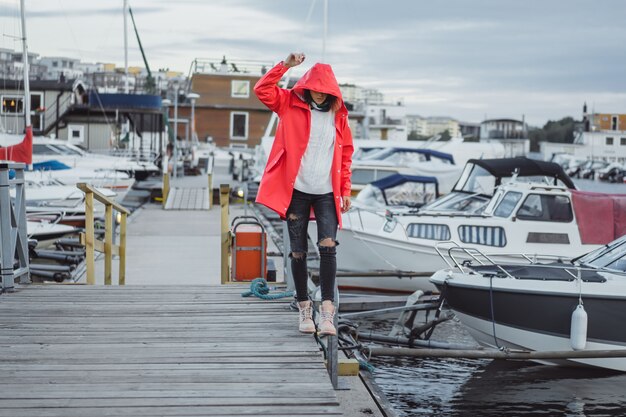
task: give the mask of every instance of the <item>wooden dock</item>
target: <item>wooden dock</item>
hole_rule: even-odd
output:
[[[114,287],[69,286],[28,286],[0,296],[0,416],[12,417],[179,416],[314,416],[343,415],[313,337],[297,334],[297,313],[288,310],[286,300],[270,302],[244,298],[239,295],[248,286],[138,286]]]

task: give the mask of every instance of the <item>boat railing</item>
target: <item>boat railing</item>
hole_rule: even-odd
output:
[[[3,161],[0,165],[0,266],[1,292],[12,292],[17,278],[21,284],[30,283],[29,253],[28,248],[24,170],[26,164]],[[14,198],[11,198],[11,189],[15,189]]]
[[[498,268],[505,274],[511,278],[515,278],[507,271],[502,267],[488,255],[478,249],[469,247],[462,247],[457,242],[451,241],[443,241],[435,243],[435,249],[439,255],[450,268],[458,268],[462,273],[466,273],[463,263],[458,260],[453,253],[454,252],[462,253],[466,255],[477,262],[481,265],[492,265]],[[448,245],[451,247],[442,248],[443,245]],[[445,251],[448,258],[444,255],[443,251]]]
[[[86,249],[86,264],[87,284],[91,285],[95,285],[95,252],[97,251],[105,254],[104,264],[104,285],[111,285],[112,269],[112,261],[113,255],[119,255],[119,274],[118,281],[119,285],[125,285],[126,245],[126,229],[127,217],[130,213],[130,211],[116,202],[105,196],[90,184],[82,183],[78,183],[77,187],[85,193],[85,233],[80,233],[80,240]],[[95,238],[94,207],[94,199],[105,205],[105,225],[104,242]],[[116,219],[119,224],[119,245],[114,245],[114,223],[113,210],[117,211]]]

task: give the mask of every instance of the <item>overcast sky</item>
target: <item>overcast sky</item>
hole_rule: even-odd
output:
[[[339,82],[380,89],[389,100],[403,99],[410,112],[426,116],[445,115],[466,121],[478,122],[486,118],[504,117],[521,118],[523,114],[529,123],[537,125],[566,116],[581,117],[583,101],[598,112],[626,113],[626,0],[417,0],[329,0],[329,17],[326,62],[332,64]],[[194,58],[217,58],[280,61],[293,49],[308,54],[304,69],[322,59],[323,19],[323,0],[130,0],[151,68],[168,68],[187,72]],[[122,0],[26,0],[29,49],[41,55],[75,57],[87,62],[113,62],[123,65],[123,33]],[[19,35],[16,0],[0,0],[4,47],[20,47],[11,36]],[[143,66],[135,38],[129,40],[129,64]]]

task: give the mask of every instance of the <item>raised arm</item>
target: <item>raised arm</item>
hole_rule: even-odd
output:
[[[277,64],[260,79],[256,84],[254,88],[255,93],[261,102],[265,104],[269,109],[279,114],[282,106],[288,96],[288,90],[279,87],[277,84],[285,73],[292,67],[300,64],[305,60],[305,55],[300,53],[290,53],[286,60]]]

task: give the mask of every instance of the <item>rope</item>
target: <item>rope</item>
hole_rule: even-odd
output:
[[[278,292],[273,294],[269,294],[270,290],[267,281],[263,278],[255,278],[251,283],[250,290],[242,293],[241,296],[244,297],[256,296],[257,297],[264,300],[273,300],[293,296],[294,292],[290,291]]]

